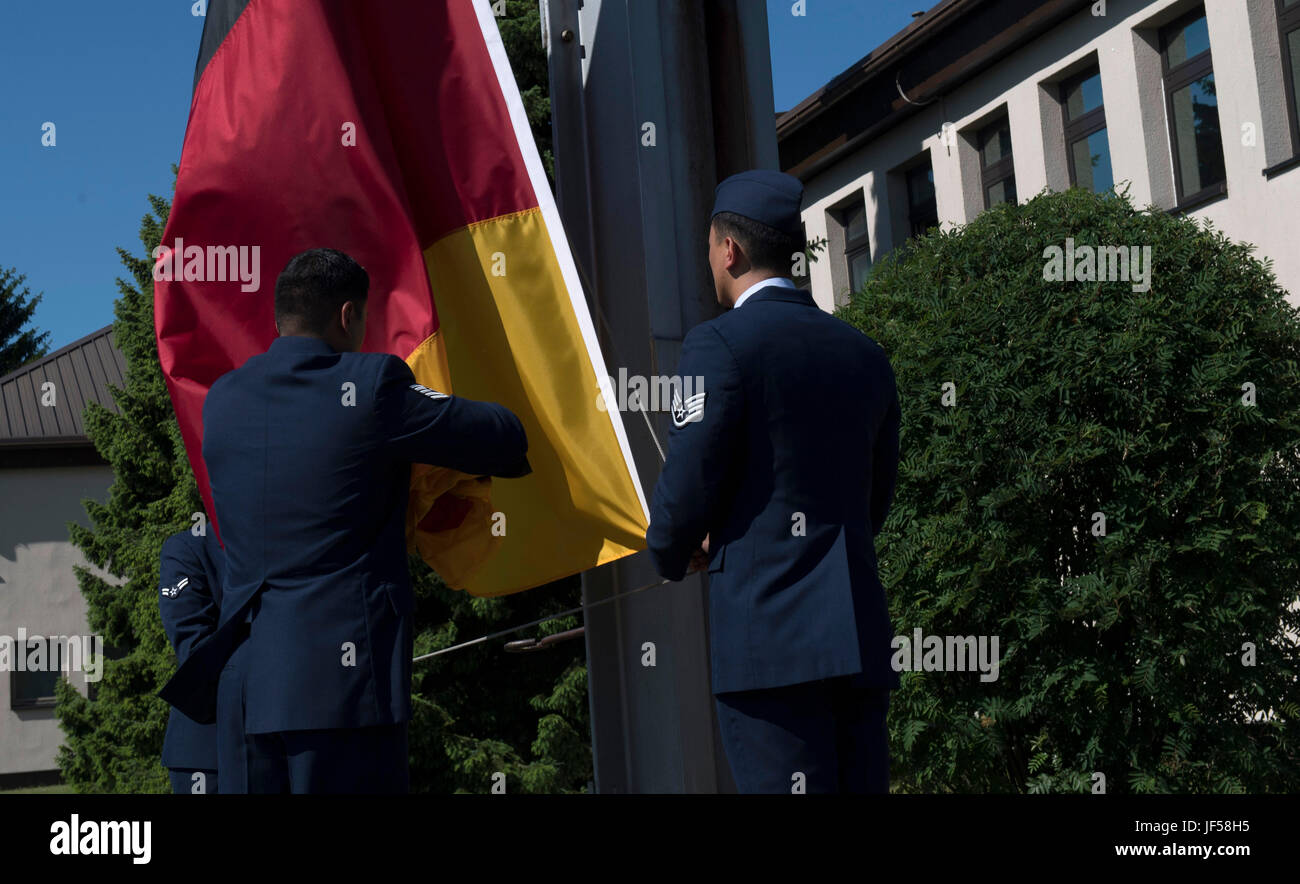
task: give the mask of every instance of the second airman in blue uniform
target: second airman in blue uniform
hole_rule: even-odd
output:
[[[732,176],[717,187],[708,254],[718,301],[731,310],[690,330],[683,342],[677,377],[703,377],[703,389],[675,403],[668,455],[653,495],[647,546],[660,574],[676,580],[708,556],[712,679],[721,737],[741,792],[883,792],[888,786],[885,716],[890,692],[900,682],[891,665],[892,631],[873,544],[891,506],[897,466],[900,412],[893,371],[882,348],[858,330],[826,313],[788,278],[804,247],[799,214],[803,187],[797,179],[774,171],[758,170]]]
[[[160,560],[160,614],[165,631],[180,663],[184,664],[196,646],[208,639],[217,629],[222,595],[223,551],[211,531],[197,536],[189,529],[170,536],[162,545]],[[169,771],[173,792],[179,794],[216,794],[219,790],[216,729],[214,724],[200,724],[175,708],[171,708],[163,746],[162,763]]]

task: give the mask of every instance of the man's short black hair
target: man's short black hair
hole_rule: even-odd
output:
[[[790,276],[793,270],[794,254],[804,251],[804,243],[786,233],[744,216],[729,212],[721,212],[713,217],[712,222],[720,238],[730,237],[739,245],[754,269]]]
[[[296,329],[316,334],[324,334],[344,303],[350,301],[365,303],[368,294],[369,278],[367,272],[353,259],[345,253],[330,248],[317,248],[300,253],[292,258],[277,278],[275,289],[275,319],[280,326],[291,325]]]

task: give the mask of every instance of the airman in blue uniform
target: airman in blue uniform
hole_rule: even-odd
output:
[[[223,552],[211,531],[197,536],[189,529],[167,537],[162,546],[160,560],[160,614],[165,631],[180,663],[184,663],[194,648],[212,635],[218,624],[222,594]],[[171,708],[162,751],[162,765],[168,768],[173,792],[177,794],[215,794],[219,791],[216,736],[216,726],[195,721],[176,708]]]
[[[653,495],[647,546],[660,574],[672,580],[706,564],[709,578],[712,685],[724,747],[740,792],[882,792],[888,789],[886,709],[899,677],[890,664],[892,630],[873,545],[892,501],[898,458],[900,412],[893,371],[881,346],[859,331],[823,311],[787,277],[804,246],[800,223],[801,183],[788,175],[761,169],[732,176],[717,186],[708,253],[718,301],[731,310],[690,330],[683,342],[677,377],[703,377],[703,390],[675,402],[669,452]]]
[[[408,790],[407,723],[410,718],[414,598],[407,563],[405,520],[412,463],[434,464],[478,476],[518,477],[530,473],[525,432],[517,417],[500,405],[455,397],[418,385],[405,361],[391,354],[361,353],[369,276],[351,257],[330,249],[315,249],[293,257],[277,280],[274,305],[279,336],[268,350],[216,380],[205,399],[203,452],[228,565],[220,628],[202,655],[192,655],[163,694],[217,719],[222,789],[227,792],[403,792]]]

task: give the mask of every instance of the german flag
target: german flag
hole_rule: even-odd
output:
[[[598,406],[606,371],[575,267],[487,0],[213,0],[208,7],[175,196],[155,265],[156,329],[160,359],[189,457],[209,513],[215,512],[201,452],[203,399],[214,380],[269,347],[274,337],[274,279],[293,254],[321,245],[346,251],[371,275],[365,350],[400,355],[427,388],[504,404],[519,416],[529,434],[532,475],[492,486],[440,467],[413,468],[407,540],[448,584],[485,597],[518,592],[642,550],[648,513],[619,412]]]

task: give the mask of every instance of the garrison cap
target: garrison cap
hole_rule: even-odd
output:
[[[711,217],[723,212],[734,213],[766,225],[798,239],[802,239],[800,209],[803,193],[803,185],[797,178],[780,172],[764,169],[756,169],[739,173],[724,180],[716,187],[714,208]]]

